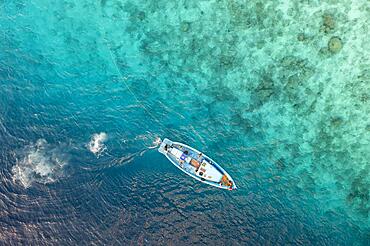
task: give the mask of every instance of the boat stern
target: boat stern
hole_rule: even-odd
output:
[[[165,138],[160,145],[158,149],[159,152],[163,154],[166,154],[167,152],[167,146],[171,146],[173,143],[172,141],[166,138]]]
[[[237,190],[238,189],[236,185],[234,183],[233,186],[229,187],[231,186],[226,186],[225,189],[227,189],[231,191],[233,190]]]
[[[228,173],[224,172],[224,173],[219,183],[220,188],[226,189],[229,190],[236,190],[237,188],[237,187],[234,181]]]
[[[237,190],[238,189],[235,182],[231,177],[229,174],[230,181],[231,179],[232,183],[232,186],[228,189],[231,190]]]

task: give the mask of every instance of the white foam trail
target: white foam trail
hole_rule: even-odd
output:
[[[148,147],[149,149],[153,149],[158,147],[161,143],[162,142],[161,138],[158,137],[157,136],[153,142],[153,146]]]
[[[115,159],[113,161],[112,159],[111,165],[106,166],[103,168],[107,168],[115,166],[115,167],[120,166],[124,164],[127,164],[133,161],[136,157],[141,156],[143,156],[147,151],[158,148],[159,144],[160,145],[162,141],[158,136],[152,141],[152,144],[154,145],[146,147],[134,153],[130,154],[120,157],[116,157],[109,155]],[[143,138],[144,135],[140,135],[138,136],[142,139],[146,139],[147,138]],[[135,140],[137,139],[136,137]]]
[[[103,144],[108,140],[108,136],[106,133],[102,132],[98,134],[97,133],[93,134],[90,141],[88,145],[89,150],[98,157],[100,157],[103,153],[103,152],[107,150],[106,146]]]
[[[21,157],[12,168],[13,178],[14,182],[18,181],[26,188],[30,187],[34,182],[45,184],[54,182],[63,175],[63,168],[67,163],[67,159],[65,155],[60,152],[59,148],[50,146],[45,139],[39,139],[36,143],[25,147],[20,153]]]

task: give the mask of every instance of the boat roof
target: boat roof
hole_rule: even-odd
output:
[[[176,148],[172,148],[170,149],[171,155],[172,153],[175,157],[180,158],[181,158],[181,157],[183,153],[183,152],[179,150]]]

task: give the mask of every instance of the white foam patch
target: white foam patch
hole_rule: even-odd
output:
[[[88,149],[94,154],[98,157],[100,157],[103,153],[103,152],[107,150],[107,149],[104,143],[108,140],[108,136],[106,133],[102,132],[98,134],[97,133],[93,134],[90,141],[88,145]]]
[[[26,188],[30,187],[34,182],[45,184],[54,182],[63,175],[63,167],[67,164],[67,160],[66,155],[62,153],[58,147],[52,146],[43,139],[38,139],[36,144],[32,144],[25,147],[20,153],[20,159],[18,159],[15,165],[12,169],[13,177],[14,182],[19,182]]]
[[[156,137],[153,142],[153,146],[149,147],[150,148],[156,148],[160,145],[162,141],[161,139],[162,138]]]

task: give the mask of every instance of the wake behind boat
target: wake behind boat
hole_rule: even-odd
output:
[[[204,154],[197,150],[182,143],[177,142],[173,142],[167,138],[164,139],[159,148],[158,151],[166,156],[174,165],[187,174],[197,180],[215,187],[226,189],[230,190],[237,189],[235,183],[231,177],[223,168],[210,158]]]

